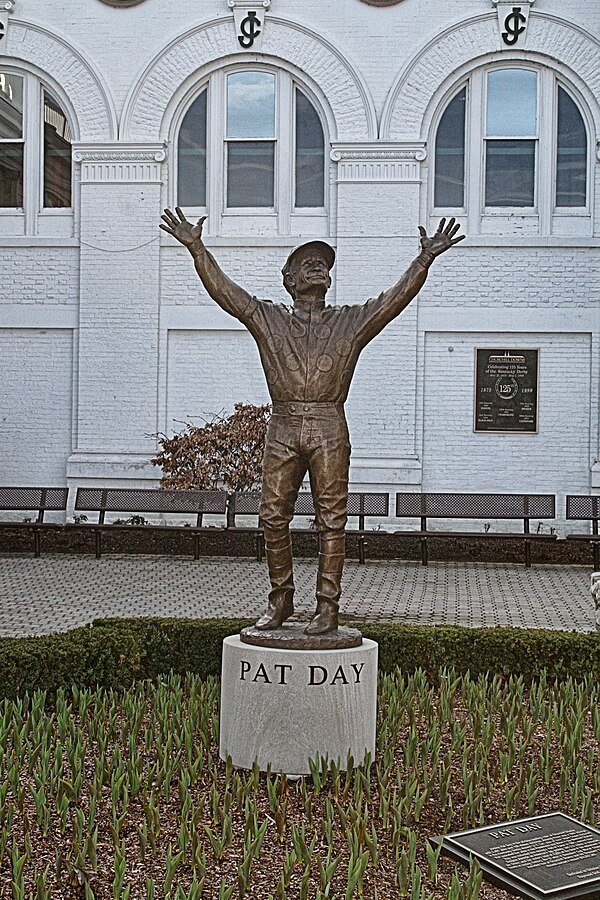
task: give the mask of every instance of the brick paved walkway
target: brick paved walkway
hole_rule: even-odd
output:
[[[169,617],[255,617],[264,611],[268,586],[267,565],[244,559],[204,558],[195,562],[189,558],[122,556],[107,556],[99,560],[85,556],[50,555],[35,559],[29,556],[0,556],[0,636],[36,635],[71,629],[102,617],[164,616]],[[415,624],[452,624],[479,627],[507,626],[586,631],[594,631],[593,608],[589,586],[590,568],[575,566],[514,566],[486,563],[436,562],[425,568],[416,562],[371,561],[364,565],[349,560],[345,567],[342,613],[348,620],[378,622],[391,621]],[[297,618],[307,619],[314,609],[315,560],[296,560]]]

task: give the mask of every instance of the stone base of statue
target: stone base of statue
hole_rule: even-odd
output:
[[[362,640],[359,646],[294,649],[295,640],[301,641],[303,626],[286,623],[278,632],[282,633],[279,647],[276,632],[270,632],[269,647],[246,642],[239,636],[230,636],[223,641],[220,732],[220,756],[225,761],[229,755],[235,767],[251,769],[256,760],[261,771],[299,775],[310,774],[309,760],[325,757],[345,770],[350,756],[354,765],[361,765],[367,753],[375,757],[378,644],[369,640]],[[335,634],[326,637],[330,644],[336,644]]]

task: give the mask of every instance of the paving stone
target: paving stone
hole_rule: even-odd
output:
[[[99,560],[85,556],[46,555],[38,559],[23,555],[0,556],[0,636],[38,635],[68,630],[89,623],[97,618],[153,616],[202,618],[225,617],[256,617],[264,611],[269,584],[266,564],[246,559],[154,557],[108,555]],[[390,561],[346,562],[341,608],[343,616],[352,621],[463,625],[473,627],[505,626],[585,631],[594,631],[593,611],[587,566],[513,566],[489,563],[434,562],[425,568],[416,562]],[[297,610],[299,619],[308,619],[314,610],[315,560],[295,560]]]

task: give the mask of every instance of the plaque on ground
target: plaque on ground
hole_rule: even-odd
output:
[[[468,865],[471,857],[476,859],[486,879],[507,891],[532,900],[578,898],[600,898],[600,831],[562,813],[551,813],[436,837],[431,841],[437,845],[442,844],[442,851]]]

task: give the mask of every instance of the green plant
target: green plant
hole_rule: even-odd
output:
[[[30,638],[0,638],[0,696],[13,698],[26,691],[45,690],[51,697],[60,688],[74,684],[87,687],[126,688],[137,680],[175,671],[179,673],[192,672],[202,677],[220,674],[222,639],[250,624],[251,620],[107,619],[66,633]],[[528,682],[544,674],[558,678],[595,676],[600,679],[600,634],[522,629],[475,629],[450,626],[410,626],[389,623],[361,625],[363,635],[378,642],[380,671],[387,673],[399,670],[408,673],[423,669],[434,682],[442,666],[454,666],[459,674],[469,673],[473,678],[488,672],[505,678],[519,674]]]
[[[148,519],[141,515],[135,514],[125,519],[116,519],[112,524],[119,525],[144,526],[150,524]]]
[[[42,690],[0,702],[0,898],[49,900],[53,897],[183,900],[261,898],[305,900],[403,897],[412,900],[477,900],[483,873],[474,861],[468,869],[451,862],[427,841],[431,835],[503,820],[508,805],[514,819],[559,809],[593,825],[600,788],[600,698],[598,678],[538,678],[527,683],[523,676],[471,675],[446,667],[429,679],[422,670],[383,674],[379,680],[376,755],[357,767],[349,755],[344,768],[322,755],[311,762],[312,775],[295,780],[265,772],[235,770],[231,761],[218,758],[219,681],[172,673],[132,684],[127,690],[75,687],[57,690],[52,699]],[[280,833],[275,815],[285,806],[284,825]]]

